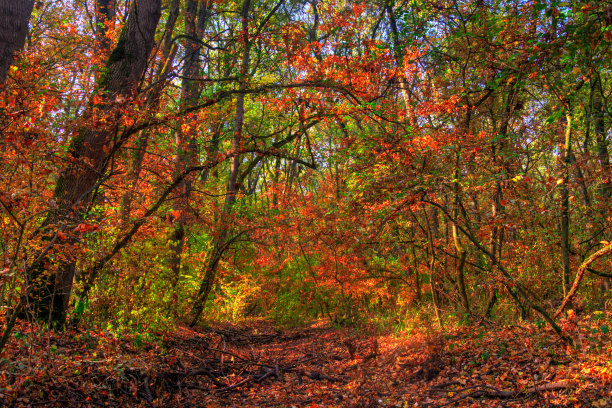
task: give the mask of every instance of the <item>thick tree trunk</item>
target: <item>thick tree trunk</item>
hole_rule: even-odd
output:
[[[82,128],[74,138],[70,146],[71,162],[58,178],[54,196],[57,208],[52,211],[44,223],[45,228],[52,234],[61,228],[68,232],[83,220],[84,214],[94,191],[103,177],[110,158],[116,126],[119,115],[115,108],[134,95],[148,64],[149,55],[154,45],[154,36],[161,11],[161,0],[141,0],[132,2],[127,21],[116,46],[110,56],[103,75],[99,79],[98,88],[103,101],[91,105],[84,115],[84,120],[92,120],[101,115],[98,127],[88,126]],[[56,250],[49,256],[45,257],[30,268],[30,277],[32,281],[32,299],[35,306],[34,313],[40,320],[49,317],[55,325],[63,325],[73,282],[75,261],[70,255]]]
[[[34,4],[34,0],[0,0],[0,84],[4,84],[6,80],[9,69],[13,62],[16,53],[24,47],[29,22],[32,12]]]

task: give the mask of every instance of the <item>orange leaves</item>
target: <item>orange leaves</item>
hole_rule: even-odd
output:
[[[366,2],[361,2],[363,3],[353,3],[352,12],[353,10],[353,17],[355,20],[362,16],[368,7]]]
[[[182,214],[181,211],[175,210],[168,212],[168,218],[170,222],[176,222],[180,218]]]
[[[97,231],[99,228],[99,224],[94,224],[82,223],[78,225],[74,228],[75,233],[76,232],[90,232]]]
[[[424,102],[420,103],[417,109],[417,114],[422,116],[437,115],[451,114],[457,111],[457,108],[461,98],[457,95],[453,95],[448,98],[444,99],[440,98],[440,99],[431,98]]]

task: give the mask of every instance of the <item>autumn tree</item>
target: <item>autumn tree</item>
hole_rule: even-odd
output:
[[[67,235],[82,222],[90,202],[105,175],[112,158],[112,152],[125,140],[117,133],[113,118],[119,118],[121,106],[134,97],[143,74],[148,65],[149,56],[154,44],[154,36],[161,10],[161,1],[143,1],[132,2],[126,24],[99,80],[96,93],[83,115],[84,125],[73,138],[70,148],[71,162],[59,175],[53,196],[58,208],[52,209],[43,224],[51,244],[29,268],[33,285],[31,297],[35,302],[34,313],[44,320],[50,313],[52,322],[60,325],[64,322],[75,271],[75,262],[68,253],[52,257],[47,254],[55,240],[70,239]]]

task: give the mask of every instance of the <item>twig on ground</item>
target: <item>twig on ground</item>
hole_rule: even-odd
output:
[[[464,399],[481,397],[488,398],[509,399],[540,392],[557,390],[567,388],[568,382],[562,379],[561,381],[530,387],[523,390],[515,391],[500,390],[488,385],[475,385],[456,390],[436,387],[430,389],[430,392],[441,393],[445,393],[452,392],[458,394],[471,390],[475,390],[460,396],[438,407],[441,407],[456,403]]]

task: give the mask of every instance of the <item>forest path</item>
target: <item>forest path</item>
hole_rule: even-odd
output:
[[[478,327],[455,329],[443,335],[392,335],[364,329],[333,328],[323,322],[296,329],[281,329],[266,321],[260,320],[237,325],[217,324],[193,330],[185,326],[163,336],[163,340],[147,344],[136,335],[119,340],[92,332],[67,332],[38,338],[22,324],[19,334],[1,361],[0,406],[50,406],[233,407],[399,407],[488,406],[495,407],[612,406],[612,343],[605,325],[594,326],[586,321],[575,324],[573,334],[581,345],[580,352],[569,349],[548,332],[532,326],[512,326],[500,330]]]

